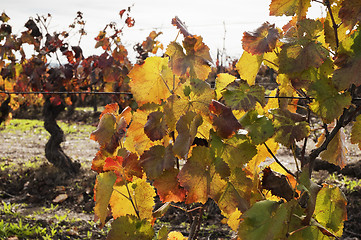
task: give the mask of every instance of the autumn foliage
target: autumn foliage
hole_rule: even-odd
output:
[[[123,89],[125,85],[131,92],[136,104],[123,108],[124,100],[108,105],[100,117],[98,128],[91,134],[91,138],[99,143],[100,148],[92,163],[92,169],[98,173],[95,188],[95,214],[102,227],[112,218],[111,229],[106,239],[186,239],[180,232],[171,232],[164,226],[156,233],[153,227],[155,220],[160,217],[175,203],[181,202],[187,205],[193,221],[190,228],[188,239],[196,239],[204,209],[210,199],[216,203],[224,216],[224,221],[237,233],[238,239],[333,239],[342,235],[343,223],[346,218],[346,198],[338,188],[324,184],[320,186],[310,179],[316,157],[342,167],[346,164],[343,127],[356,118],[351,133],[351,142],[361,145],[360,101],[356,99],[360,84],[360,36],[359,21],[360,5],[353,0],[323,1],[323,5],[327,11],[326,19],[310,19],[306,17],[311,0],[300,1],[272,0],[270,6],[270,15],[294,17],[281,29],[267,22],[254,31],[244,33],[242,40],[243,54],[235,66],[240,79],[228,73],[219,73],[214,81],[215,86],[211,87],[208,77],[212,70],[212,60],[207,46],[201,37],[190,33],[178,18],[172,19],[172,24],[179,29],[184,38],[182,42],[172,42],[166,47],[164,56],[149,56],[132,66],[127,61],[125,50],[119,44],[113,52],[108,52],[111,41],[117,42],[117,38],[107,37],[105,30],[99,33],[97,47],[102,47],[106,51],[101,56],[83,60],[74,48],[67,58],[75,63],[84,75],[82,86],[89,86],[91,79],[86,67],[97,65],[104,80],[101,88],[106,91]],[[255,85],[255,78],[262,64],[274,69],[277,73],[278,87],[268,94],[262,86]],[[275,155],[280,145],[289,148],[297,159],[297,171],[288,170]],[[322,128],[323,132],[315,149],[306,149],[307,141],[314,128]],[[306,99],[305,111],[297,111],[297,100],[291,97]],[[154,32],[142,46],[160,46],[154,39]],[[29,61],[32,67],[31,74],[42,70],[43,64],[38,66]],[[155,210],[155,198],[157,194],[163,205]],[[266,158],[275,159],[269,166],[262,165]],[[193,203],[199,203],[201,207],[191,209]],[[53,39],[51,46],[56,47],[57,40]],[[318,127],[311,123],[311,119],[318,122]],[[126,20],[128,25],[134,24],[133,20]],[[38,86],[36,80],[31,86]]]

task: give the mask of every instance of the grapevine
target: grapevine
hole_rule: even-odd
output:
[[[159,35],[152,31],[147,41],[137,45],[140,57],[137,64],[131,65],[116,35],[107,38],[105,30],[99,33],[97,47],[102,47],[105,52],[101,56],[83,59],[77,50],[68,54],[68,61],[83,67],[98,64],[102,75],[98,74],[96,80],[103,78],[102,82],[93,86],[90,75],[74,79],[78,84],[75,90],[96,87],[102,91],[130,91],[135,102],[129,103],[126,99],[107,105],[101,115],[97,129],[89,136],[101,146],[92,163],[92,170],[97,172],[95,187],[95,215],[102,228],[110,221],[112,227],[106,239],[185,239],[182,233],[163,227],[156,231],[155,222],[178,202],[186,206],[183,210],[190,216],[191,224],[187,238],[197,239],[205,207],[212,201],[216,203],[230,228],[237,233],[237,239],[339,239],[343,232],[343,224],[346,219],[346,198],[338,187],[317,184],[310,178],[317,158],[342,167],[346,164],[343,128],[353,122],[351,133],[351,142],[361,145],[361,104],[359,100],[361,47],[359,23],[361,6],[356,0],[316,1],[324,6],[328,16],[320,19],[307,19],[307,12],[312,0],[271,0],[270,15],[293,17],[281,30],[270,23],[266,22],[253,32],[245,32],[242,39],[243,53],[238,62],[221,73],[217,72],[214,81],[209,76],[213,75],[212,62],[208,47],[200,36],[191,34],[178,17],[172,18],[172,24],[178,28],[183,39],[181,42],[173,41],[166,47],[164,56],[152,56],[161,45],[154,39]],[[263,64],[277,72],[277,88],[268,94],[262,86],[255,84],[256,75]],[[289,148],[294,154],[297,170],[291,172],[275,154],[281,145]],[[323,129],[315,149],[307,149],[307,143],[315,127]],[[15,61],[11,66],[3,61],[2,69],[9,68],[10,79],[19,79]],[[31,83],[32,90],[62,91],[62,88],[35,88],[40,80]],[[43,64],[32,68],[32,74],[42,71]],[[274,159],[274,163],[264,166],[266,158]],[[130,26],[135,22],[128,17],[126,23]],[[162,206],[155,209],[158,196]],[[38,35],[33,27],[29,34]],[[115,50],[110,49],[111,43],[115,44]],[[304,100],[305,104],[300,106],[299,100]],[[6,17],[2,16],[2,21],[6,23]],[[49,97],[48,102],[57,101]],[[319,122],[317,127],[311,122]],[[39,48],[36,41],[34,47]]]

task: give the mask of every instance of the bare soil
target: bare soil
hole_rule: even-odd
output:
[[[63,228],[62,233],[55,234],[53,239],[105,239],[107,228],[100,230],[92,220],[94,203],[93,198],[93,189],[96,175],[90,168],[92,160],[98,149],[98,144],[88,138],[92,128],[95,129],[98,115],[87,114],[85,120],[80,117],[76,121],[66,133],[66,140],[62,145],[66,154],[74,160],[81,163],[81,174],[71,178],[48,163],[44,156],[44,148],[49,136],[43,127],[38,125],[30,129],[25,130],[7,127],[0,130],[0,200],[7,203],[18,203],[22,206],[12,210],[20,214],[33,217],[26,221],[30,224],[38,224],[49,229],[55,222]],[[321,182],[326,181],[341,187],[348,200],[348,219],[345,223],[343,239],[361,239],[361,186],[353,186],[352,189],[345,183],[342,171],[336,169],[330,181],[330,171],[320,170],[314,174],[315,180]],[[199,239],[231,239],[233,234],[226,225],[220,224],[222,217],[217,207],[210,202],[205,216],[207,225],[202,226]],[[186,233],[189,226],[188,216],[178,209],[171,207],[167,214],[160,219],[162,224],[167,224],[170,229]],[[348,151],[347,155],[349,162],[356,166],[350,181],[356,182],[361,176],[360,168],[357,164],[361,158],[361,152],[357,146],[353,145],[348,142]],[[294,160],[288,149],[282,148],[277,152],[277,157],[289,167],[294,170],[295,166]],[[16,222],[16,218],[9,216],[0,216],[0,219],[10,222]],[[72,219],[75,221],[58,221],[60,216],[66,215],[68,220]],[[63,121],[65,126],[71,124],[67,121]],[[314,146],[314,142],[309,141],[310,147]],[[84,125],[84,122],[90,123],[94,126]],[[44,207],[51,210],[44,211]],[[349,136],[347,130],[345,136]],[[93,233],[90,238],[89,232]],[[59,206],[53,209],[55,205]]]

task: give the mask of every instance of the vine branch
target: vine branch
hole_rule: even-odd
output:
[[[296,178],[296,175],[293,173],[283,165],[273,153],[271,149],[270,149],[266,143],[263,143],[267,150],[271,155],[276,162],[289,174]]]

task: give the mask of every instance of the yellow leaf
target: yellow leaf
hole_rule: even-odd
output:
[[[217,75],[215,87],[216,97],[218,101],[221,97],[222,97],[221,92],[229,83],[233,82],[236,78],[236,77],[231,75],[227,73],[221,73]]]
[[[168,236],[167,240],[185,240],[189,238],[184,237],[182,233],[175,231],[173,231],[169,233]]]
[[[152,219],[152,211],[155,205],[154,198],[156,195],[154,188],[144,179],[135,178],[133,182],[128,183],[121,186],[114,186],[114,190],[109,202],[112,210],[113,217],[115,219],[121,216],[132,215],[137,216],[136,210],[134,206],[136,207],[138,212],[141,219]],[[129,196],[128,189],[131,195]],[[130,200],[130,196],[131,197],[132,201]],[[134,205],[133,207],[132,200]]]
[[[258,72],[263,59],[263,54],[259,55],[253,55],[249,53],[246,51],[244,51],[241,57],[237,63],[236,68],[239,74],[242,79],[246,80],[249,85],[254,85],[256,76]]]
[[[128,75],[131,79],[129,84],[131,88],[133,95],[137,102],[139,106],[148,103],[153,102],[159,104],[164,100],[171,96],[172,92],[179,82],[179,79],[173,75],[172,69],[168,65],[168,58],[156,57],[150,57],[145,60],[144,64],[140,65],[136,64]]]
[[[266,160],[267,157],[272,158],[272,157],[264,145],[263,144],[257,146],[257,155],[252,158],[253,159],[249,161],[246,168],[252,173],[255,175],[256,174],[259,172],[259,164]],[[277,142],[275,142],[274,138],[270,138],[270,139],[266,141],[267,146],[269,147],[274,154],[276,154],[277,150],[278,150],[279,146]]]
[[[135,152],[139,154],[137,155],[142,155],[144,151],[150,148],[151,146],[156,145],[159,141],[152,142],[147,136],[144,132],[144,127],[147,122],[147,120],[148,116],[151,111],[139,110],[139,109],[134,113],[133,118],[133,120],[127,131],[127,136],[124,143],[124,147],[130,151],[131,152]]]

